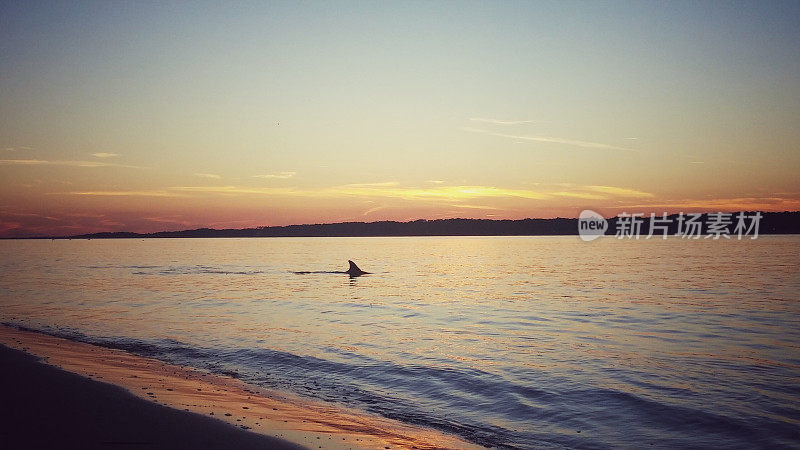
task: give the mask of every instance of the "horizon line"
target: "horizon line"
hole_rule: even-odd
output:
[[[450,218],[427,219],[423,218],[401,221],[394,220],[360,221],[326,222],[318,223],[307,223],[283,225],[270,225],[242,228],[217,228],[205,227],[177,230],[165,230],[150,232],[122,231],[103,231],[70,235],[55,236],[51,235],[16,237],[0,237],[0,240],[53,239],[83,239],[92,238],[105,239],[100,235],[115,235],[126,234],[138,238],[160,238],[159,234],[172,233],[184,233],[205,230],[213,232],[239,232],[251,230],[278,229],[282,228],[345,225],[351,225],[355,224],[368,225],[384,223],[407,224],[418,222],[464,221],[481,222],[521,222],[530,220],[539,221],[572,220],[579,220],[579,217],[561,217],[541,218],[529,217],[518,219],[479,218],[454,217]],[[738,210],[734,211],[722,211],[692,212],[683,214],[697,214],[704,215],[721,212],[734,214],[739,212],[748,213],[759,212],[763,214],[800,214],[800,210],[769,211],[749,210]],[[619,215],[603,217],[607,220],[614,220]],[[667,217],[676,216],[681,213],[667,214]],[[650,216],[643,216],[642,220],[649,220]],[[357,234],[352,237],[365,237]],[[280,236],[264,236],[268,237],[282,237]],[[483,233],[481,236],[490,236]],[[384,235],[388,237],[397,235]]]

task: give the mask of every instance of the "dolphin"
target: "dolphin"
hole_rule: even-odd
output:
[[[367,274],[371,274],[370,272],[366,272],[360,269],[352,260],[348,260],[349,265],[349,269],[346,271],[298,271],[293,273],[300,275],[305,274],[320,274],[324,273],[335,274],[348,274],[351,278],[356,277]]]
[[[355,277],[366,274],[369,274],[369,272],[362,271],[352,260],[348,260],[349,265],[349,269],[344,273],[346,273],[351,277]]]

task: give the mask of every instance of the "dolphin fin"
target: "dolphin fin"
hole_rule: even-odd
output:
[[[351,260],[348,260],[349,265],[349,269],[345,272],[347,273],[351,276],[356,276],[368,273],[363,271]]]

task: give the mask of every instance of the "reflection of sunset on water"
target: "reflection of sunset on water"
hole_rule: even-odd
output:
[[[441,419],[444,411],[460,437],[494,444],[536,442],[621,445],[634,435],[642,439],[662,425],[646,419],[652,411],[637,401],[651,401],[667,411],[684,408],[687,420],[711,413],[727,418],[760,416],[792,395],[780,390],[797,374],[794,318],[798,260],[794,236],[761,236],[755,240],[620,240],[610,237],[584,243],[576,236],[554,237],[458,237],[85,240],[4,241],[2,320],[223,374],[231,374],[252,385],[338,403],[351,408],[453,432]],[[566,414],[583,427],[606,430],[599,434],[581,433],[582,441],[560,429],[561,419],[549,419],[547,414]],[[352,255],[368,274],[354,279],[341,272]],[[754,388],[760,394],[745,410],[731,397]],[[621,402],[615,420],[594,409],[608,402]],[[610,431],[616,419],[626,421],[626,435]],[[755,372],[772,380],[770,385],[753,386]],[[665,430],[673,443],[693,442],[687,427],[684,441]],[[764,425],[782,437],[781,420]]]

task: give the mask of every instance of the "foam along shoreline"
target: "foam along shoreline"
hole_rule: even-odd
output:
[[[156,448],[197,447],[189,444],[181,445],[180,435],[196,430],[209,434],[208,439],[197,441],[205,448],[250,448],[246,437],[270,440],[254,444],[260,448],[420,448],[482,448],[477,445],[443,433],[344,408],[250,386],[239,380],[173,365],[121,351],[0,325],[0,344],[35,356],[59,370],[31,361],[25,364],[8,349],[0,352],[5,381],[2,386],[13,391],[16,386],[26,385],[35,392],[26,393],[35,404],[26,407],[50,411],[68,423],[82,420],[58,415],[59,411],[69,412],[81,405],[63,404],[77,402],[95,404],[97,408],[79,408],[90,414],[85,420],[100,419],[91,412],[107,409],[131,422],[120,442],[138,438],[156,444]],[[173,422],[178,428],[160,427],[160,431],[146,428],[148,421],[153,422],[170,414],[177,415]],[[131,402],[145,400],[153,409],[142,408],[138,423],[126,414]],[[83,376],[82,381],[88,384],[86,398],[72,396],[72,389],[77,385],[73,374]],[[91,447],[93,437],[98,444],[111,442],[108,436],[85,436],[81,446]],[[38,432],[40,439],[51,424],[28,424],[29,430]],[[36,377],[48,388],[40,391],[27,381]],[[53,399],[39,392],[50,392],[61,399]],[[11,371],[7,367],[19,367],[20,372]],[[4,415],[14,413],[4,406]],[[219,446],[226,439],[238,439]],[[13,366],[5,363],[16,360]],[[137,438],[137,430],[143,434]],[[51,443],[59,443],[55,437]]]

